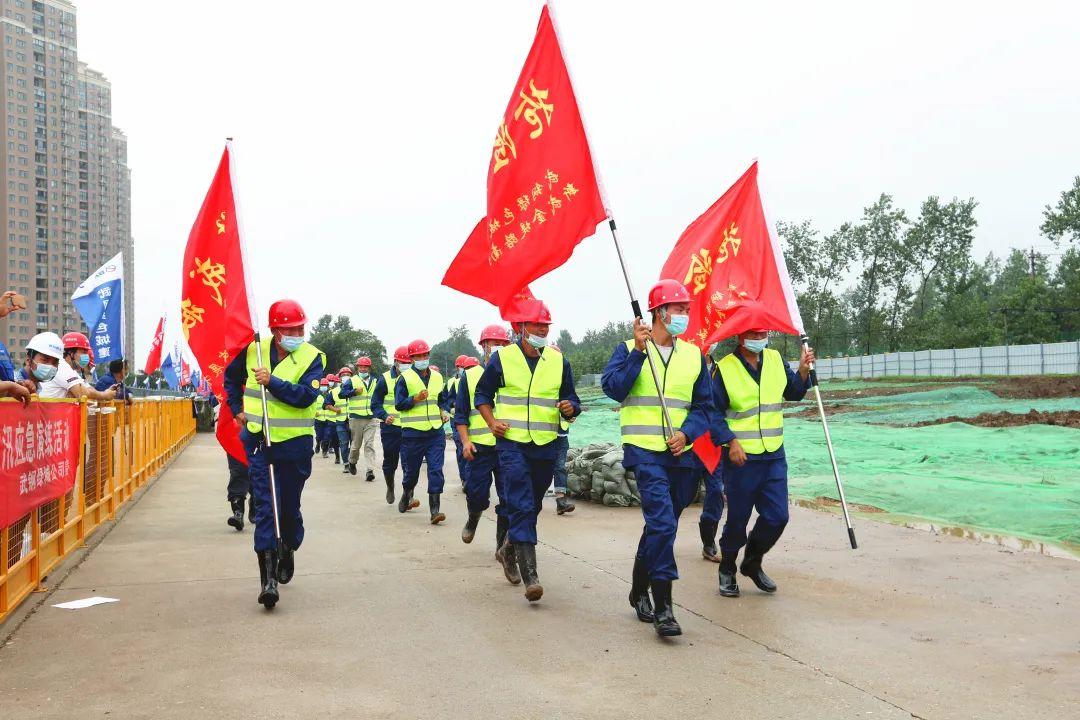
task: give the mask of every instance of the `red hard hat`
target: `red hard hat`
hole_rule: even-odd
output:
[[[648,310],[651,311],[661,306],[672,303],[689,303],[691,300],[690,296],[683,284],[675,280],[667,279],[662,279],[652,287],[649,293],[648,300]]]
[[[461,367],[465,369],[478,366],[479,362],[478,358],[471,356],[465,358]]]
[[[329,381],[325,378],[323,378],[320,382],[320,386],[327,386],[329,383]]]
[[[411,342],[408,346],[407,351],[410,357],[410,358],[417,355],[428,354],[430,353],[430,347],[422,338]]]
[[[520,313],[508,319],[512,322],[527,322],[550,325],[552,323],[551,314],[548,308],[544,302],[536,298],[532,298],[520,304]]]
[[[63,345],[65,350],[77,349],[90,350],[90,343],[88,339],[84,334],[77,332],[70,332],[63,335],[62,339]]]
[[[274,302],[269,308],[269,328],[291,328],[304,326],[307,321],[306,314],[300,305],[295,300],[285,299]]]
[[[395,362],[408,363],[411,361],[408,346],[399,346],[394,353],[394,358]]]
[[[327,380],[330,382],[339,382],[341,381],[339,376],[335,374],[331,374],[327,376]]]
[[[354,374],[353,370],[350,368],[346,366],[347,367],[343,367],[338,371],[338,375],[342,375],[346,374],[346,373],[350,375]]]
[[[371,359],[366,356],[362,356],[357,359],[357,365],[360,367],[371,367],[372,363]]]
[[[484,328],[480,336],[479,342],[482,343],[489,340],[500,340],[510,343],[510,336],[509,332],[504,326],[493,324]]]
[[[465,367],[464,363],[469,357],[462,354],[457,357],[455,361],[455,368],[461,368]]]

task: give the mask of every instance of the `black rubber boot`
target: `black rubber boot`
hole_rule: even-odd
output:
[[[349,471],[353,476],[357,475],[357,468],[355,463],[349,463]]]
[[[740,591],[736,577],[737,565],[736,567],[737,553],[732,553],[722,552],[719,567],[719,591],[721,596],[735,598],[739,597]]]
[[[445,520],[446,518],[445,514],[440,511],[440,493],[429,493],[430,524],[436,525]]]
[[[744,558],[739,568],[741,574],[750,578],[759,589],[769,594],[777,592],[777,585],[762,571],[762,560],[764,553],[752,536],[747,543]]]
[[[632,585],[629,597],[630,604],[635,610],[638,620],[645,623],[654,623],[654,609],[649,593],[649,577],[643,558],[635,558],[632,577]]]
[[[373,482],[375,478],[375,474],[373,470],[368,469],[365,476],[365,482]]]
[[[672,581],[651,580],[655,608],[654,613],[654,627],[658,635],[662,637],[674,637],[682,634],[681,628],[673,615],[672,592]]]
[[[466,523],[462,531],[461,537],[463,542],[467,544],[471,543],[473,541],[478,524],[483,514],[479,512],[470,512]]]
[[[276,577],[277,567],[276,551],[267,550],[256,552],[259,559],[261,590],[257,601],[268,610],[273,609],[279,599],[278,582]]]
[[[556,511],[559,516],[574,511],[576,506],[567,496],[556,496]]]
[[[227,520],[227,524],[238,531],[242,531],[244,527],[244,500],[241,498],[235,498],[230,501],[232,515]]]
[[[256,506],[255,499],[253,495],[249,495],[247,499],[248,507],[248,522],[253,525],[255,524]]]
[[[399,513],[404,513],[411,508],[411,489],[403,488],[401,496],[398,505],[398,509]]]
[[[699,530],[702,543],[702,554],[703,558],[712,562],[720,562],[719,552],[715,541],[718,523],[714,521],[702,520],[699,523]]]
[[[294,550],[284,543],[281,543],[281,553],[278,560],[277,578],[280,584],[284,585],[289,583],[293,577],[294,573]]]
[[[535,545],[528,543],[514,543],[513,547],[520,573],[521,580],[525,585],[525,597],[530,602],[535,602],[541,599],[543,594],[543,589],[538,577],[535,549]]]
[[[498,552],[504,543],[509,527],[509,521],[506,516],[497,514],[496,517],[497,522],[496,527],[496,558],[498,561]]]
[[[393,504],[395,500],[395,488],[394,473],[386,473],[384,470],[384,478],[387,490],[386,491],[386,500],[387,504]]]

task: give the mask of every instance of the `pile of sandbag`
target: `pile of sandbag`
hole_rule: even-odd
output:
[[[567,455],[567,482],[569,494],[574,498],[590,500],[609,506],[625,507],[640,506],[640,496],[634,473],[622,468],[623,450],[621,446],[609,443],[589,444],[583,448],[570,448]],[[701,502],[704,496],[704,476],[702,476],[694,502]]]

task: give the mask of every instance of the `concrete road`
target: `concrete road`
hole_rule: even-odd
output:
[[[685,513],[677,550],[682,578],[674,588],[684,637],[665,642],[636,620],[627,602],[632,553],[641,525],[640,511],[580,505],[575,513],[558,518],[548,506],[541,519],[539,561],[546,596],[534,606],[505,581],[492,557],[494,522],[486,517],[472,546],[459,541],[465,510],[451,455],[447,465],[446,525],[429,526],[425,505],[403,517],[383,500],[384,485],[348,475],[319,457],[303,498],[308,537],[297,557],[297,575],[272,613],[257,605],[258,575],[249,527],[239,534],[225,525],[226,462],[211,437],[203,435],[146,493],[33,613],[17,613],[0,630],[0,706],[3,718],[698,718],[1080,718],[1080,564],[860,519],[860,551],[850,552],[840,518],[794,507],[790,529],[766,564],[781,590],[773,597],[751,590],[735,601],[716,593],[716,566],[700,560],[695,507]],[[120,602],[71,612],[50,605],[97,594],[118,598]]]

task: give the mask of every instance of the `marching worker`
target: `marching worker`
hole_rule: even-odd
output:
[[[568,436],[570,427],[574,419],[560,418],[560,427],[556,439],[556,457],[554,469],[553,490],[556,501],[556,514],[561,515],[575,511],[576,505],[568,498],[568,474],[566,468],[566,460],[569,448]],[[552,342],[550,347],[561,353],[561,349],[556,343]]]
[[[547,345],[552,316],[545,303],[534,299],[527,303],[520,314],[510,319],[521,338],[517,344],[502,347],[490,359],[475,388],[473,403],[495,437],[499,460],[499,469],[510,523],[506,541],[498,556],[510,580],[515,575],[508,566],[515,562],[525,587],[525,597],[533,603],[543,596],[543,588],[539,581],[535,548],[537,541],[536,523],[544,496],[553,479],[559,418],[572,418],[581,412],[569,362],[557,351]]]
[[[719,462],[711,474],[702,462],[699,471],[704,480],[705,490],[699,522],[699,532],[702,543],[702,558],[715,563],[720,563],[720,555],[716,543],[716,538],[720,520],[724,509],[723,484],[723,463]],[[716,348],[715,343],[706,354],[706,366],[714,390],[719,370],[713,359],[713,352]],[[726,433],[721,429],[715,429],[713,434],[724,438],[725,443],[731,439],[730,430]],[[717,402],[714,391],[714,407]]]
[[[371,400],[372,415],[380,422],[380,439],[383,451],[383,462],[382,467],[386,488],[386,504],[393,504],[395,500],[395,475],[399,462],[401,443],[400,415],[396,411],[392,413],[387,412],[385,405],[386,396],[390,395],[390,405],[393,409],[394,390],[398,378],[402,372],[411,368],[411,362],[406,345],[395,349],[392,366],[379,377],[372,391]]]
[[[255,520],[255,498],[252,492],[249,470],[247,465],[227,452],[226,454],[229,470],[229,481],[227,487],[227,498],[231,506],[232,514],[227,520],[227,524],[238,531],[242,531],[244,527],[244,514],[245,502],[250,494],[250,502],[248,506],[248,522],[254,524]]]
[[[342,395],[346,383],[350,382],[354,372],[347,365],[337,372],[337,381],[330,393],[327,404],[334,408],[334,423],[340,454],[340,459],[343,464],[342,474],[356,474],[356,470],[351,468],[348,459],[350,454],[351,430],[349,420],[349,400]]]
[[[225,371],[224,386],[229,406],[242,428],[240,435],[245,447],[256,508],[254,547],[259,560],[261,587],[258,601],[271,610],[279,600],[278,583],[287,584],[294,575],[294,555],[305,538],[300,499],[306,479],[310,476],[313,452],[315,404],[326,359],[320,350],[304,340],[306,316],[300,305],[292,300],[284,299],[271,304],[269,311],[270,338],[261,345],[261,358],[254,341],[231,362]],[[263,426],[262,388],[265,392],[269,430]],[[272,465],[276,489],[275,500],[271,499],[270,471]],[[280,530],[280,544],[275,539],[275,509]],[[269,458],[267,439],[273,447]]]
[[[673,614],[672,583],[679,577],[673,551],[680,513],[695,497],[699,466],[690,450],[691,442],[709,430],[713,411],[712,392],[702,353],[696,346],[677,338],[688,328],[690,297],[683,284],[665,278],[650,289],[648,306],[652,320],[651,326],[642,321],[635,323],[633,338],[617,346],[602,376],[603,392],[621,405],[620,416],[624,455],[623,466],[636,474],[645,524],[635,557],[629,601],[641,622],[652,622],[658,635],[665,637],[681,635],[681,629]],[[658,383],[662,389],[670,424],[665,420]],[[657,376],[655,380],[646,356],[650,357]]]
[[[395,407],[401,414],[402,435],[403,493],[398,505],[399,512],[403,513],[419,505],[413,497],[413,491],[418,482],[421,462],[426,459],[430,518],[431,525],[438,524],[447,518],[440,510],[440,497],[444,487],[443,469],[446,438],[443,427],[449,419],[448,409],[449,399],[442,374],[430,367],[430,346],[423,340],[415,340],[407,346],[412,367],[402,372],[395,385]]]
[[[447,381],[447,390],[450,404],[448,411],[453,416],[456,412],[455,404],[458,394],[459,387],[464,374],[465,362],[468,356],[460,355],[455,359],[455,374]],[[462,443],[455,425],[451,433],[452,438],[455,445],[455,454],[459,477],[464,491],[465,487],[465,463],[462,452]]]
[[[328,449],[324,442],[324,435],[327,423],[329,411],[325,407],[326,397],[328,390],[328,380],[324,377],[320,382],[319,395],[316,401],[316,413],[314,422],[315,438],[315,449],[316,453],[320,453],[323,458],[328,457]]]
[[[739,571],[764,592],[773,593],[778,587],[762,570],[762,558],[778,541],[789,519],[786,457],[783,445],[783,401],[801,401],[810,386],[810,365],[816,360],[812,349],[803,349],[797,372],[793,372],[777,351],[768,348],[768,334],[762,317],[755,323],[759,327],[739,334],[737,349],[717,362],[719,371],[713,385],[717,406],[713,439],[715,443],[729,442],[729,450],[724,456],[723,476],[728,505],[728,515],[720,540],[721,561],[719,567],[720,595],[737,598],[740,592],[736,579],[736,562],[739,550],[745,545],[746,549]],[[746,532],[751,513],[756,507],[758,518],[748,537]]]
[[[338,418],[343,411],[341,407],[335,406],[332,397],[332,393],[340,384],[339,375],[331,373],[326,376],[328,383],[328,391],[325,397],[324,408],[327,420],[325,431],[326,445],[335,452],[335,464],[341,463],[341,457],[338,431]]]
[[[373,416],[371,408],[371,397],[376,381],[371,373],[372,363],[370,357],[362,356],[357,359],[357,374],[349,381],[343,381],[341,397],[347,400],[351,441],[351,447],[348,459],[348,469],[353,475],[357,475],[357,463],[362,448],[365,461],[365,481],[370,482],[374,481],[375,475],[376,455],[374,445],[374,440],[379,421]]]

